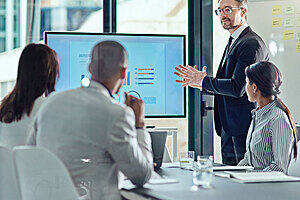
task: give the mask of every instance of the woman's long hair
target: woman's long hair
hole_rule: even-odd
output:
[[[274,96],[276,101],[277,101],[279,106],[287,115],[290,123],[293,130],[295,142],[294,140],[294,157],[296,160],[297,156],[297,130],[292,116],[290,111],[280,98],[277,97],[280,93],[280,89],[279,89],[282,83],[282,77],[281,73],[277,67],[272,63],[267,61],[261,61],[263,62],[259,62],[247,67],[245,71],[246,75],[246,76],[249,80],[251,86],[254,82],[256,84],[263,97],[268,98]]]
[[[29,116],[31,112],[34,102],[38,97],[44,94],[46,96],[55,90],[55,84],[59,73],[59,69],[58,58],[56,52],[46,45],[42,44],[29,44],[23,50],[19,60],[17,78],[16,83],[13,90],[5,97],[3,99],[0,106],[0,121],[5,123],[9,123],[20,120],[25,113]]]

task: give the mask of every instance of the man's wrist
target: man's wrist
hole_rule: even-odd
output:
[[[144,129],[145,128],[145,124],[143,120],[142,122],[136,122],[136,129]]]
[[[144,127],[136,127],[136,129],[142,130],[146,128]]]
[[[200,83],[199,83],[202,88],[203,85],[203,81],[206,76],[204,76],[200,81]]]
[[[207,80],[204,79],[210,78],[206,75],[205,78],[204,76],[201,82],[201,86],[204,90],[205,89]]]

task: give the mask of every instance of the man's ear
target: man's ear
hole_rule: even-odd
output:
[[[121,79],[125,79],[126,75],[127,69],[126,67],[122,67],[120,73],[121,71]]]
[[[88,70],[91,75],[91,79],[94,79],[95,76],[96,78],[96,76],[91,63],[90,63],[88,67]]]
[[[91,62],[88,67],[88,71],[92,74],[91,66]]]
[[[247,8],[243,8],[241,9],[242,15],[243,16],[245,16],[246,18],[247,14]]]

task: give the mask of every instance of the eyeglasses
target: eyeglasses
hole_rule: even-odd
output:
[[[221,11],[222,12],[227,15],[231,14],[234,9],[243,9],[243,7],[226,7],[222,9],[217,9],[216,8],[215,13],[217,16],[221,15]]]

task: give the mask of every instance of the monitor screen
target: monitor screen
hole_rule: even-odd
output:
[[[185,64],[185,35],[156,35],[116,34],[81,33],[73,32],[45,32],[45,43],[57,52],[59,58],[60,68],[60,76],[56,86],[56,91],[62,91],[83,86],[89,82],[90,74],[88,70],[88,66],[90,61],[92,48],[101,41],[107,40],[111,40],[119,42],[125,47],[128,57],[128,64],[127,75],[123,86],[119,92],[115,97],[116,101],[120,103],[124,103],[124,93],[125,91],[134,96],[140,97],[145,102],[145,117],[185,117],[186,104],[185,99],[185,89],[179,84],[174,81],[178,79],[174,73],[174,67]]]

